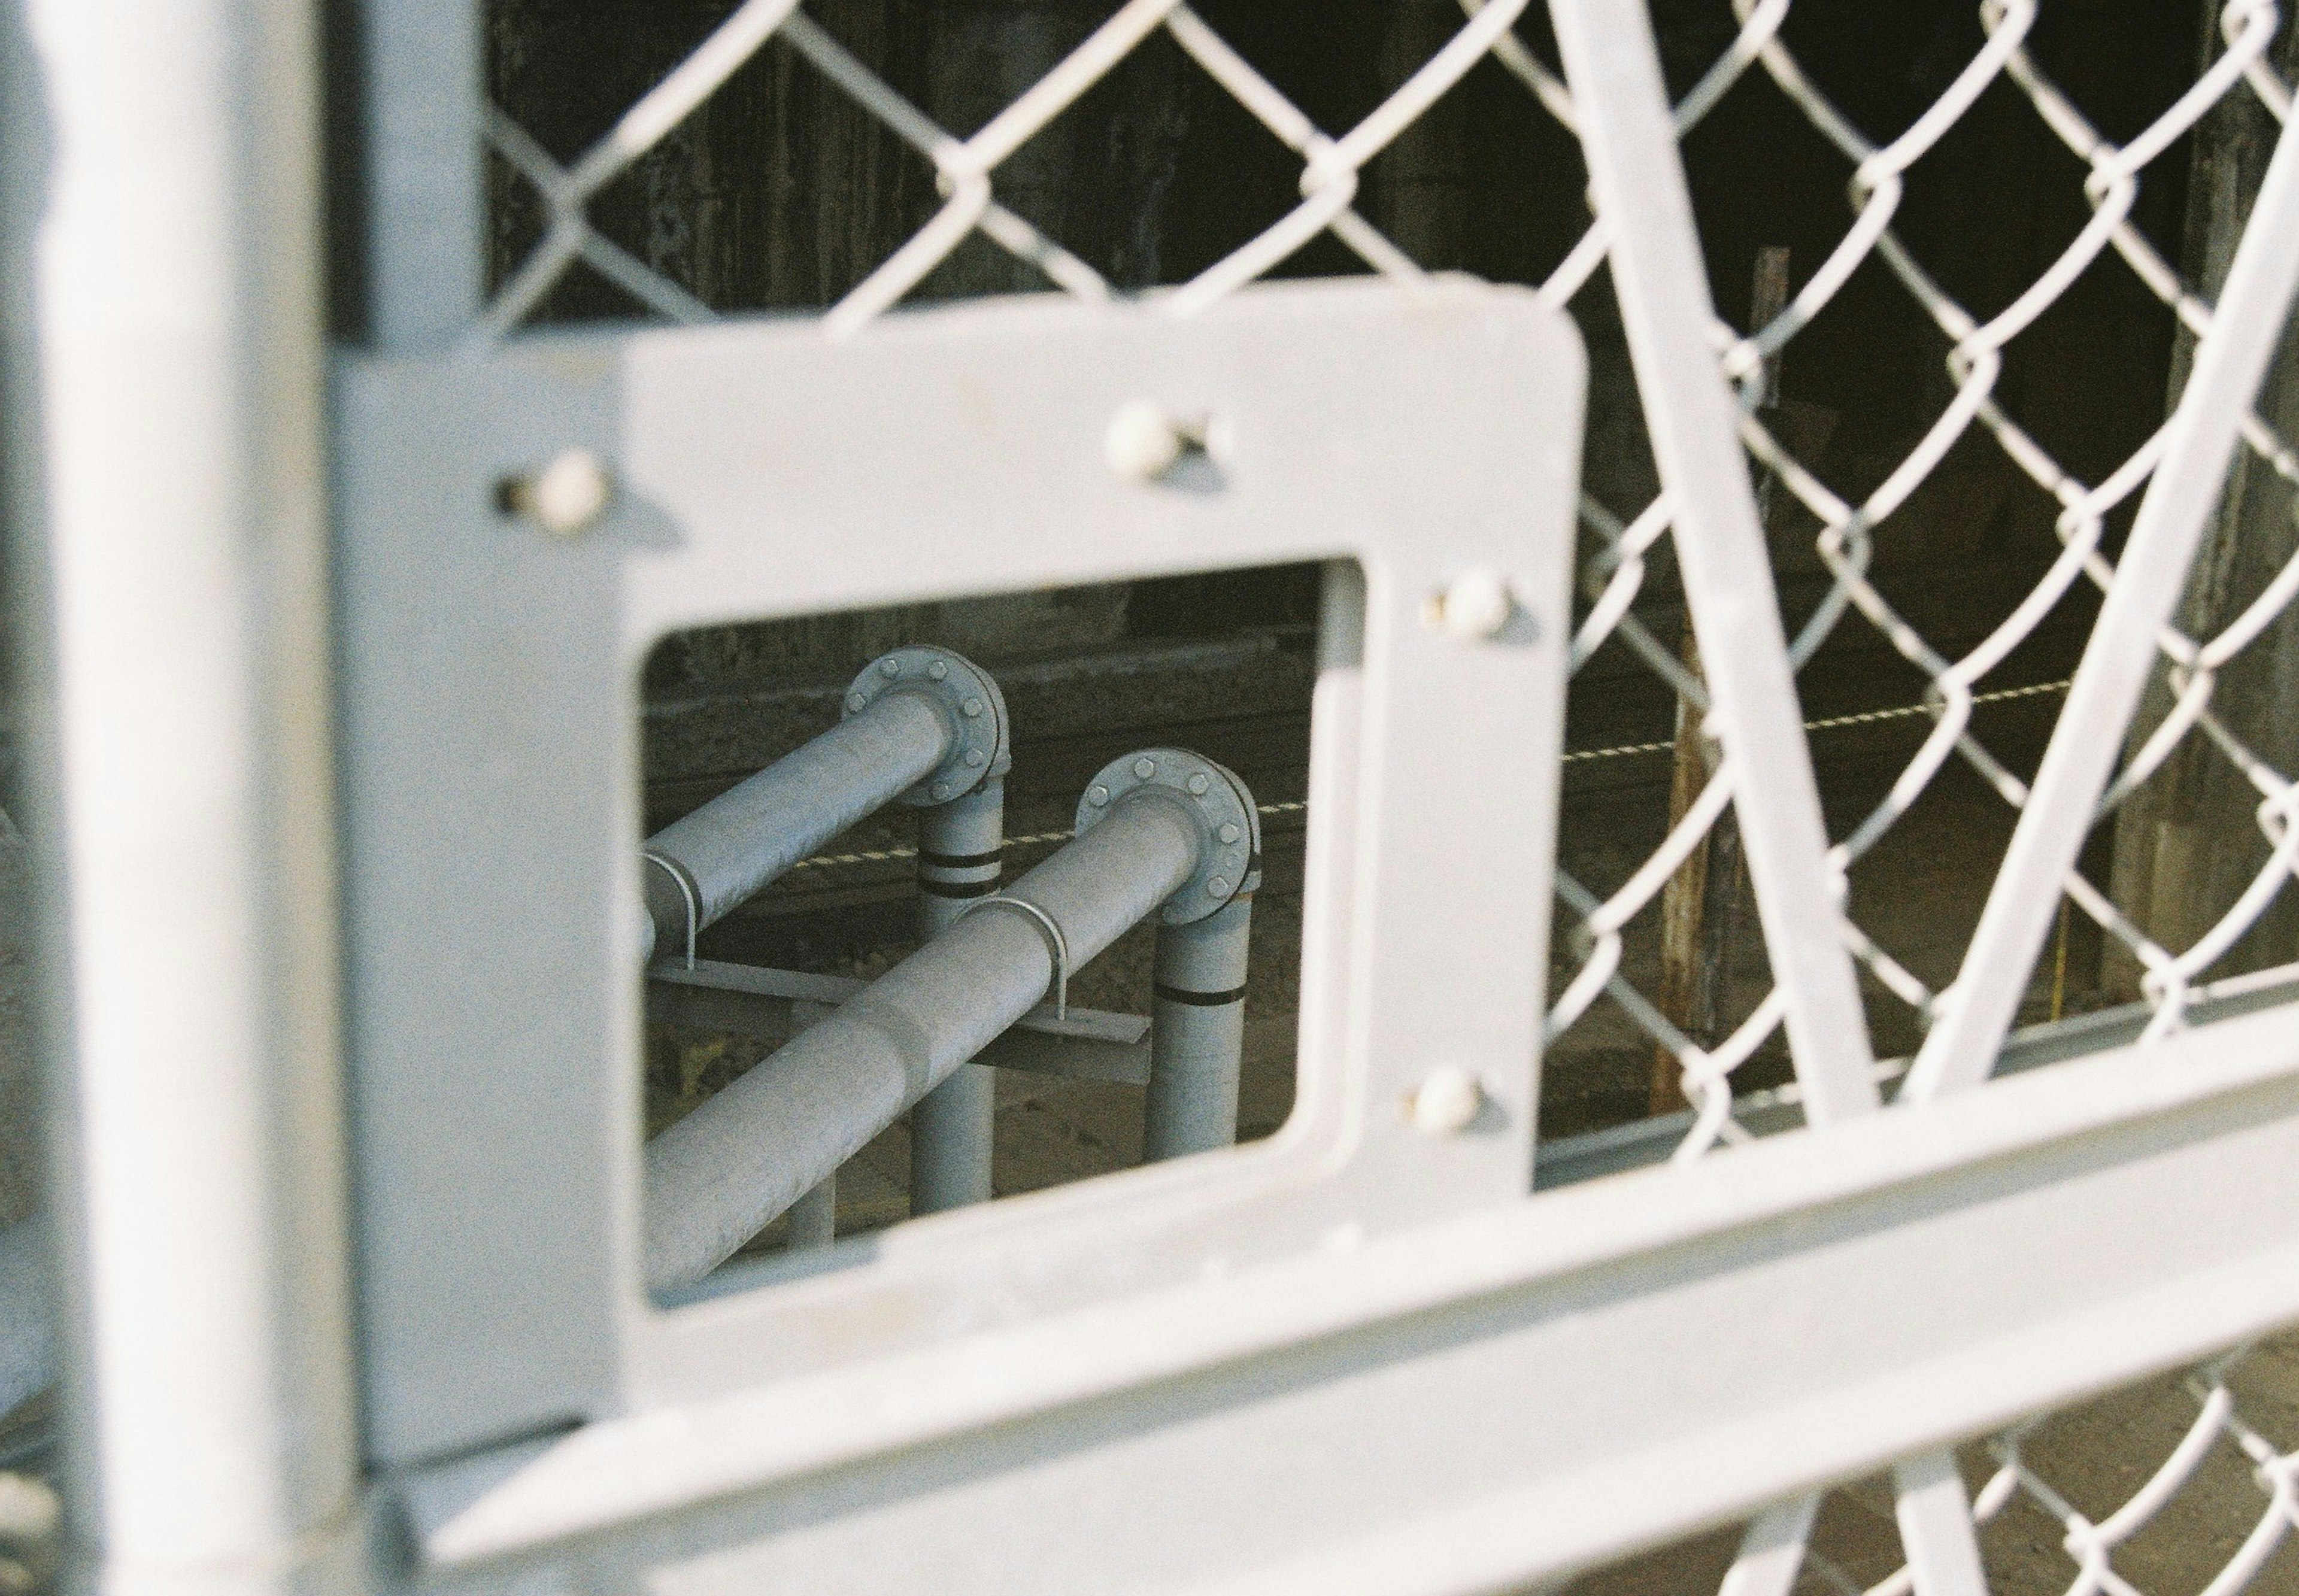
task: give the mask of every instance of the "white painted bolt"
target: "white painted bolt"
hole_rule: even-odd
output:
[[[978,698],[969,698],[964,702],[961,707],[963,714],[968,718],[977,718],[984,712],[984,707],[983,701]]]
[[[901,667],[898,661],[891,658],[880,661],[879,669],[882,674],[890,679],[899,677],[901,671]]]
[[[1201,773],[1191,776],[1186,784],[1188,792],[1193,795],[1202,795],[1208,790],[1209,781],[1207,776]]]
[[[981,749],[975,748],[967,750],[964,758],[965,763],[970,768],[979,768],[985,764],[987,756]]]
[[[520,485],[517,495],[518,506],[545,529],[560,536],[573,536],[587,529],[602,515],[613,498],[614,482],[605,464],[590,450],[575,448],[562,451]]]
[[[950,783],[947,781],[934,782],[930,789],[931,796],[937,801],[949,799],[953,790]]]
[[[846,708],[850,712],[859,712],[866,707],[868,702],[865,694],[858,691],[850,694],[845,701]]]
[[[1217,876],[1209,879],[1207,885],[1208,894],[1218,898],[1224,896],[1231,891],[1231,885],[1226,877]]]
[[[1178,461],[1188,445],[1179,423],[1160,406],[1147,399],[1135,399],[1121,406],[1111,420],[1104,438],[1105,461],[1122,480],[1148,484],[1158,478]]]
[[[1105,786],[1098,785],[1090,788],[1086,796],[1089,803],[1096,807],[1106,806],[1109,800],[1108,789]]]
[[[1239,841],[1241,835],[1241,828],[1233,823],[1225,823],[1218,828],[1217,835],[1221,843],[1227,844],[1234,844]]]
[[[928,665],[926,673],[930,679],[940,681],[945,679],[948,675],[948,665],[943,661],[936,660]]]
[[[1459,1066],[1442,1066],[1430,1072],[1412,1095],[1411,1118],[1416,1129],[1432,1135],[1448,1135],[1460,1134],[1475,1119],[1484,1101],[1484,1093],[1475,1075]]]
[[[1154,760],[1145,757],[1136,761],[1133,767],[1133,772],[1137,778],[1147,780],[1156,773],[1156,765]]]
[[[1497,636],[1507,624],[1513,605],[1505,579],[1496,571],[1480,567],[1454,577],[1438,599],[1437,622],[1447,634],[1464,640],[1489,639]]]

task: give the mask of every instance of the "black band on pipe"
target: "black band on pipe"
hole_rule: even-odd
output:
[[[922,849],[916,856],[920,864],[934,868],[956,869],[975,869],[1000,863],[1002,857],[1002,848],[984,852],[965,855],[945,854]]]
[[[1241,1002],[1245,998],[1247,988],[1242,986],[1221,992],[1204,992],[1174,988],[1162,984],[1155,984],[1152,995],[1158,1000],[1199,1007],[1220,1007]]]
[[[998,891],[1001,884],[998,877],[993,877],[988,879],[972,882],[947,882],[924,877],[919,878],[917,885],[921,893],[949,900],[967,900],[992,895]]]

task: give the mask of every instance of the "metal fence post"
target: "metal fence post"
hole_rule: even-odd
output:
[[[37,207],[32,324],[10,327],[11,403],[40,417],[11,467],[21,548],[50,581],[54,762],[42,761],[47,948],[68,982],[52,1024],[64,1150],[78,1189],[61,1218],[71,1347],[66,1404],[84,1584],[113,1592],[273,1591],[347,1578],[359,1509],[340,1090],[329,711],[316,5],[198,0],[25,0],[30,54],[6,96],[44,140],[12,151],[11,206]]]

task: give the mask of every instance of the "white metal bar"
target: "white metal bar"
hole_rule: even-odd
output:
[[[364,236],[369,340],[378,348],[406,352],[444,349],[477,319],[484,290],[480,13],[473,0],[360,0],[367,214]]]
[[[316,5],[206,0],[28,0],[36,83],[54,154],[35,255],[38,373],[12,398],[38,407],[38,457],[8,462],[45,484],[17,497],[51,580],[57,761],[41,811],[62,828],[63,879],[50,878],[45,947],[69,968],[60,1135],[77,1178],[61,1228],[70,1314],[66,1420],[82,1470],[76,1505],[87,1588],[119,1592],[288,1589],[356,1545],[356,1467],[338,1060],[328,640]]]
[[[1722,740],[1737,777],[1736,810],[1795,1063],[1813,1124],[1825,1125],[1875,1108],[1872,1061],[1853,965],[1838,933],[1839,903],[1764,538],[1738,431],[1734,402],[1714,357],[1706,277],[1647,17],[1639,0],[1554,0],[1550,11],[1573,93],[1592,187],[1611,241],[1612,274],[1643,400],[1653,453],[1673,511],[1674,539]]]
[[[1790,1596],[1801,1567],[1822,1498],[1816,1493],[1799,1496],[1761,1515],[1748,1526],[1734,1562],[1719,1588],[1719,1596]]]
[[[1943,1449],[1927,1452],[1900,1465],[1895,1471],[1897,1492],[1896,1513],[1916,1596],[1988,1596],[1988,1586],[1977,1544],[1970,1503],[1952,1451]]]
[[[479,1489],[443,1476],[417,1505],[425,1554],[446,1563],[488,1557],[745,1492],[801,1491],[823,1471],[995,1431],[1003,1438],[966,1492],[1075,1500],[1088,1472],[1117,1500],[1147,1500],[1252,1472],[1261,1458],[1334,1448],[1356,1465],[1288,1488],[1275,1465],[1249,1504],[1253,1527],[1341,1572],[1349,1590],[1487,1592],[1622,1553],[1700,1520],[1719,1521],[2220,1348],[2299,1315],[2299,1072],[2287,1018],[2269,1014],[2021,1076],[1921,1115],[1874,1114],[1820,1138],[1779,1138],[1687,1168],[1637,1173],[1104,1307],[978,1334],[584,1432]],[[1002,1565],[940,1589],[1059,1590],[1052,1572]],[[893,1487],[848,1530],[892,1533],[907,1511]],[[1174,1542],[1214,1533],[1170,1504],[1155,1525]],[[1398,1552],[1394,1578],[1376,1578],[1375,1541]],[[1212,1404],[1213,1370],[1231,1370],[1232,1400]],[[1197,1407],[1180,1435],[1171,1421],[1182,1390]],[[911,1534],[938,1534],[924,1509]]]
[[[1919,1102],[1986,1079],[2018,1010],[2032,966],[2051,926],[2133,712],[2156,661],[2158,636],[2179,603],[2187,569],[2218,500],[2245,419],[2282,336],[2299,278],[2299,133],[2286,130],[2269,165],[2208,332],[2200,339],[2193,371],[2166,433],[2164,446],[2060,717],[1940,1021],[1924,1039],[1902,1098]]]

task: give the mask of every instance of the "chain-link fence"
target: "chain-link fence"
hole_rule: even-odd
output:
[[[1730,16],[1660,17],[1714,295],[1742,324],[1714,323],[1712,349],[1730,385],[1829,833],[1824,877],[1865,1009],[1859,1066],[1878,1085],[1955,1085],[1988,986],[2030,1023],[2006,1059],[2163,1036],[2295,980],[2293,720],[2296,388],[2281,368],[2239,425],[2241,453],[2200,547],[2144,574],[2167,593],[2192,568],[2174,624],[2154,632],[2152,685],[2129,726],[2084,684],[2121,668],[2104,603],[2159,466],[2177,451],[2222,296],[2291,94],[2292,30],[2265,0],[2228,4],[2185,60],[2133,62],[2107,115],[2054,73],[2103,81],[2098,57],[2163,52],[2083,9],[1995,0],[1921,44],[1889,114],[1839,103],[1846,62],[1902,49],[1889,17],[1822,17],[1810,63],[1789,0],[1733,0]],[[496,340],[536,320],[641,310],[682,322],[758,305],[819,305],[824,336],[851,339],[911,298],[1035,287],[1181,320],[1272,273],[1349,269],[1382,274],[1409,296],[1432,270],[1481,263],[1462,237],[1481,204],[1543,206],[1551,258],[1514,274],[1581,319],[1597,355],[1558,896],[1568,910],[1548,1019],[1551,1089],[1601,1065],[1649,1155],[1687,1160],[1798,1120],[1810,1085],[1790,1047],[1795,926],[1770,902],[1751,829],[1772,787],[1745,776],[1723,680],[1696,639],[1703,582],[1677,569],[1685,487],[1649,455],[1623,343],[1615,222],[1598,212],[1603,173],[1575,160],[1579,113],[1541,11],[1517,0],[1378,6],[1319,42],[1319,62],[1364,57],[1351,120],[1325,127],[1304,102],[1349,100],[1280,49],[1291,75],[1256,62],[1279,22],[1160,0],[1104,8],[985,6],[939,77],[904,54],[917,29],[903,9],[754,0],[664,22],[654,53],[591,64],[548,6],[502,7],[494,33],[493,290],[472,337]],[[2278,1347],[2196,1371],[2194,1422],[2114,1500],[2096,1455],[2066,1484],[2030,1426],[2000,1438],[1972,1511],[1983,1525],[2039,1511],[2058,1526],[2076,1591],[2139,1589],[2117,1558],[2236,1453],[2262,1495],[2204,1588],[2218,1596],[2257,1577],[2295,1517],[2288,1389],[2253,1418],[2245,1370],[2289,1361]],[[1223,225],[1162,250],[1125,208],[1180,204],[1158,129],[1185,79],[1199,115],[1289,152],[1291,194],[1229,195]],[[1753,1531],[1727,1588],[1908,1589],[1907,1569],[1874,1581],[1805,1548],[1814,1514],[1805,1503]],[[544,79],[583,71],[646,80],[599,137],[544,139],[510,108],[568,104]],[[2083,790],[2056,823],[2021,821],[2062,744],[2121,751],[2103,792]],[[1757,196],[1817,173],[1844,195],[1831,233],[1776,243]],[[1956,237],[2004,214],[1984,190],[1996,151],[2016,145],[2032,236]],[[1828,403],[1794,390],[1805,359],[1870,371]],[[1575,810],[1575,781],[1632,766],[1640,819],[1623,820],[1615,782]],[[793,212],[804,189],[812,220],[739,225],[734,195]],[[1905,411],[1893,427],[1863,425],[1883,382]],[[1067,196],[1100,176],[1117,195],[1097,212]],[[1524,164],[1515,189],[1496,171],[1485,133]],[[1795,154],[1768,150],[1749,129],[1802,129]],[[759,165],[737,181],[709,176],[731,149]],[[1093,149],[1061,151],[1069,124],[1097,129]],[[884,849],[821,861],[885,863]]]

